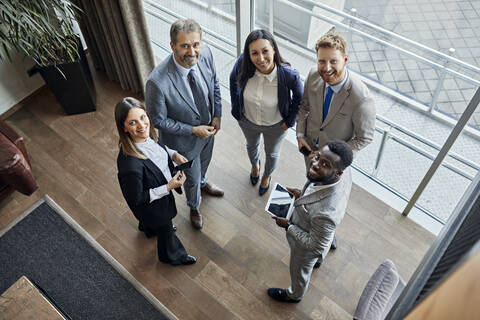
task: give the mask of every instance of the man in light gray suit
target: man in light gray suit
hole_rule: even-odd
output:
[[[299,151],[303,146],[308,151],[305,160],[307,170],[315,151],[321,148],[329,141],[338,139],[347,142],[355,153],[372,142],[374,136],[376,111],[374,102],[365,84],[354,74],[347,69],[348,59],[345,40],[339,34],[327,34],[319,39],[316,44],[317,58],[317,67],[312,68],[305,82],[304,94],[298,115],[296,130]]]
[[[191,222],[194,228],[201,229],[203,225],[203,220],[199,210],[201,199],[201,191],[214,196],[223,196],[223,191],[211,184],[206,182],[206,172],[212,156],[214,141],[214,135],[220,130],[221,118],[221,99],[219,85],[211,51],[207,46],[203,45],[201,40],[202,32],[200,25],[192,19],[180,19],[173,23],[170,30],[170,45],[173,52],[169,57],[164,60],[152,71],[146,84],[146,106],[155,127],[159,130],[159,134],[163,143],[193,161],[191,168],[184,170],[187,178],[184,187],[190,212]]]
[[[335,231],[344,216],[352,185],[351,171],[349,167],[353,159],[353,152],[349,145],[343,141],[337,140],[329,142],[318,151],[312,160],[307,175],[308,180],[302,191],[298,189],[287,188],[295,197],[294,208],[290,221],[284,218],[274,217],[278,226],[286,229],[286,235],[290,250],[290,270],[291,284],[288,289],[274,288],[269,288],[267,292],[273,299],[283,302],[300,302],[307,290],[313,267],[317,260],[322,261],[328,252],[332,243]]]

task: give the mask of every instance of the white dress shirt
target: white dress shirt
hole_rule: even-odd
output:
[[[171,149],[166,146],[165,145],[167,152],[159,145],[152,139],[149,136],[146,141],[139,143],[135,143],[135,146],[149,159],[158,167],[164,176],[167,181],[170,181],[172,178],[168,164],[168,157],[171,158],[176,151]],[[170,193],[167,189],[167,184],[154,188],[149,189],[150,202],[161,198]]]
[[[339,180],[335,182],[330,184],[326,184],[312,183],[309,184],[304,193],[302,196],[308,195],[314,192],[324,189],[329,188],[334,186],[340,182],[340,178]]]
[[[278,123],[283,120],[278,107],[278,85],[277,68],[276,65],[270,74],[263,74],[256,69],[254,76],[248,80],[243,93],[244,103],[244,115],[252,123],[263,126],[270,126]]]
[[[194,100],[193,93],[192,93],[190,85],[187,77],[191,69],[193,69],[199,81],[200,86],[205,97],[206,103],[210,111],[210,105],[209,101],[208,88],[206,83],[197,65],[196,64],[192,67],[190,68],[186,68],[180,65],[175,59],[175,57],[173,57],[174,62],[177,68],[177,70],[181,76],[192,100],[193,102]]]

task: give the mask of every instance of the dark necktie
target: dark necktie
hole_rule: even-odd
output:
[[[193,96],[195,104],[199,112],[201,120],[201,125],[206,125],[210,123],[210,114],[203,91],[199,83],[199,80],[193,69],[191,69],[187,77]]]
[[[323,106],[323,120],[324,122],[328,113],[332,98],[333,94],[333,91],[331,87],[329,85],[328,88],[327,92]]]

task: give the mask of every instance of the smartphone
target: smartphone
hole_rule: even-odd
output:
[[[189,161],[177,166],[173,169],[173,175],[175,175],[178,171],[182,171],[191,167],[193,163],[193,159]]]
[[[311,152],[305,147],[307,146],[302,146],[299,151],[304,155],[307,156],[309,156]]]

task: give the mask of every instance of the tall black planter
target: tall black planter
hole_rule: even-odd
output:
[[[65,111],[69,115],[91,112],[96,110],[96,95],[92,75],[89,68],[85,53],[79,42],[79,50],[80,60],[73,62],[56,65],[63,73],[65,77],[59,72],[55,66],[39,67],[38,65],[27,72],[31,76],[37,72],[39,72],[47,85],[50,89]]]

